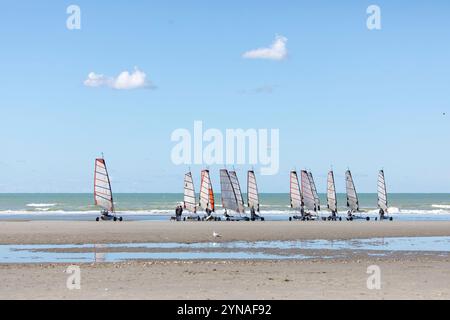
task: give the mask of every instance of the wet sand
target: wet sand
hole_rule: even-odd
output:
[[[285,240],[322,239],[328,240],[385,237],[449,236],[450,236],[450,221],[416,222],[393,221],[395,222],[371,222],[360,221],[350,222],[257,222],[162,222],[150,221],[128,222],[87,222],[65,221],[28,221],[24,222],[0,222],[0,244],[73,244],[90,243],[94,244],[111,243],[178,242],[188,243],[216,241],[262,241]],[[221,238],[213,238],[213,232],[219,233]]]
[[[179,300],[202,299],[450,299],[450,261],[448,257],[441,257],[437,255],[415,256],[396,255],[388,258],[370,258],[297,261],[169,261],[96,264],[81,265],[81,290],[67,290],[66,282],[68,275],[64,272],[68,265],[0,265],[0,299],[174,299]],[[379,265],[381,272],[381,290],[371,290],[367,289],[367,268],[372,265]]]

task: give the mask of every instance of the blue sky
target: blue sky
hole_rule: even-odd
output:
[[[289,169],[309,168],[315,174],[319,191],[324,191],[327,172],[332,164],[338,180],[337,191],[344,191],[344,170],[351,167],[360,192],[375,192],[377,171],[384,167],[390,192],[450,192],[450,93],[450,26],[448,1],[423,2],[397,1],[229,1],[18,1],[3,4],[0,13],[0,134],[2,138],[0,165],[0,192],[92,192],[93,159],[104,151],[116,192],[181,192],[184,166],[174,166],[170,157],[172,146],[169,135],[177,128],[192,129],[194,120],[202,120],[206,128],[278,128],[280,132],[280,173],[275,176],[260,177],[260,192],[288,192]],[[136,66],[144,72],[156,89],[118,90],[106,87],[92,88],[83,84],[91,71],[113,77],[126,70],[132,72]],[[261,59],[244,59],[241,54],[252,49],[270,46],[277,34],[287,38],[287,58],[280,61]],[[381,7],[382,30],[370,31],[366,28],[366,8],[373,3]],[[71,3],[81,7],[81,30],[68,30],[66,9]],[[219,165],[210,168],[217,186]],[[193,166],[194,176],[198,181],[200,166]],[[242,180],[248,167],[239,167]]]

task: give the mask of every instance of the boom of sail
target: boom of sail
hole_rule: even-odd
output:
[[[200,196],[199,206],[205,210],[210,209],[213,213],[215,210],[214,195],[213,188],[211,183],[209,170],[203,170],[201,174],[201,179]]]
[[[255,174],[253,170],[248,170],[247,188],[248,208],[253,208],[258,212],[260,211],[258,187],[257,186],[256,178]]]
[[[221,198],[222,196],[222,205],[225,210],[231,210],[240,213],[240,207],[239,203],[229,172],[225,169],[221,169],[220,172]]]
[[[303,199],[303,203],[306,210],[313,211],[317,211],[316,202],[314,195],[314,194],[311,181],[310,182],[310,177],[307,171],[303,170],[301,172],[301,182]]]
[[[99,206],[108,211],[109,212],[114,212],[114,204],[111,186],[109,175],[107,169],[105,160],[103,158],[99,158],[95,160],[94,183],[94,193],[95,205]]]
[[[236,171],[229,171],[229,174],[231,182],[233,186],[234,191],[236,195],[236,198],[238,202],[238,206],[239,208],[238,213],[245,213],[245,206],[243,197],[239,181],[237,175]]]
[[[351,211],[355,212],[359,211],[359,202],[356,190],[352,176],[350,170],[347,170],[346,175],[346,182],[347,202],[347,206]]]
[[[313,172],[308,172],[309,178],[315,201],[315,205],[318,211],[320,211],[320,199],[318,195],[318,194],[314,180],[312,173]]]
[[[185,174],[184,183],[184,209],[196,214],[197,208],[195,196],[195,190],[191,171]]]
[[[378,194],[378,207],[384,211],[386,213],[388,209],[387,192],[385,180],[384,171],[380,169],[378,177],[378,188],[377,186]]]
[[[334,176],[333,170],[328,173],[327,186],[327,205],[328,209],[332,212],[337,212],[337,201]]]
[[[297,173],[296,171],[291,171],[290,176],[290,194],[291,208],[298,210],[301,210],[303,206],[302,196]]]

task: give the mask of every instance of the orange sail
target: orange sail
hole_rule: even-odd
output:
[[[201,175],[201,179],[200,196],[199,206],[205,210],[210,209],[213,213],[215,210],[214,195],[212,186],[210,178],[209,170],[203,170]]]
[[[210,209],[214,212],[215,210],[214,195],[212,187],[212,185],[209,190],[209,195],[210,205],[212,209]]]

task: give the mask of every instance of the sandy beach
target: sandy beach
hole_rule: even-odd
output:
[[[26,221],[24,222],[0,222],[0,244],[71,244],[90,243],[94,244],[109,243],[158,242],[181,242],[185,243],[214,241],[218,242],[237,241],[263,241],[286,240],[321,239],[349,239],[383,237],[450,236],[450,221],[410,222],[403,221],[385,222],[262,222],[213,222],[209,223],[195,222],[178,223],[170,222],[145,221],[133,222],[89,222],[67,221]],[[213,232],[219,232],[222,238],[213,238]]]
[[[379,252],[343,250],[331,250],[301,250],[312,255],[312,259],[302,260],[148,260],[102,263],[78,263],[81,269],[81,290],[68,290],[66,286],[68,263],[32,263],[0,264],[0,299],[239,299],[450,299],[450,258],[448,252]],[[274,240],[347,239],[382,237],[409,237],[450,236],[450,222],[319,222],[303,223],[299,222],[227,223],[124,222],[120,223],[26,221],[26,222],[0,222],[0,244],[100,244],[104,243],[215,242]],[[367,289],[367,268],[373,265],[379,266],[381,273],[381,290],[371,290]],[[213,231],[221,234],[222,238],[212,238]],[[114,248],[106,248],[104,252],[114,252]]]

